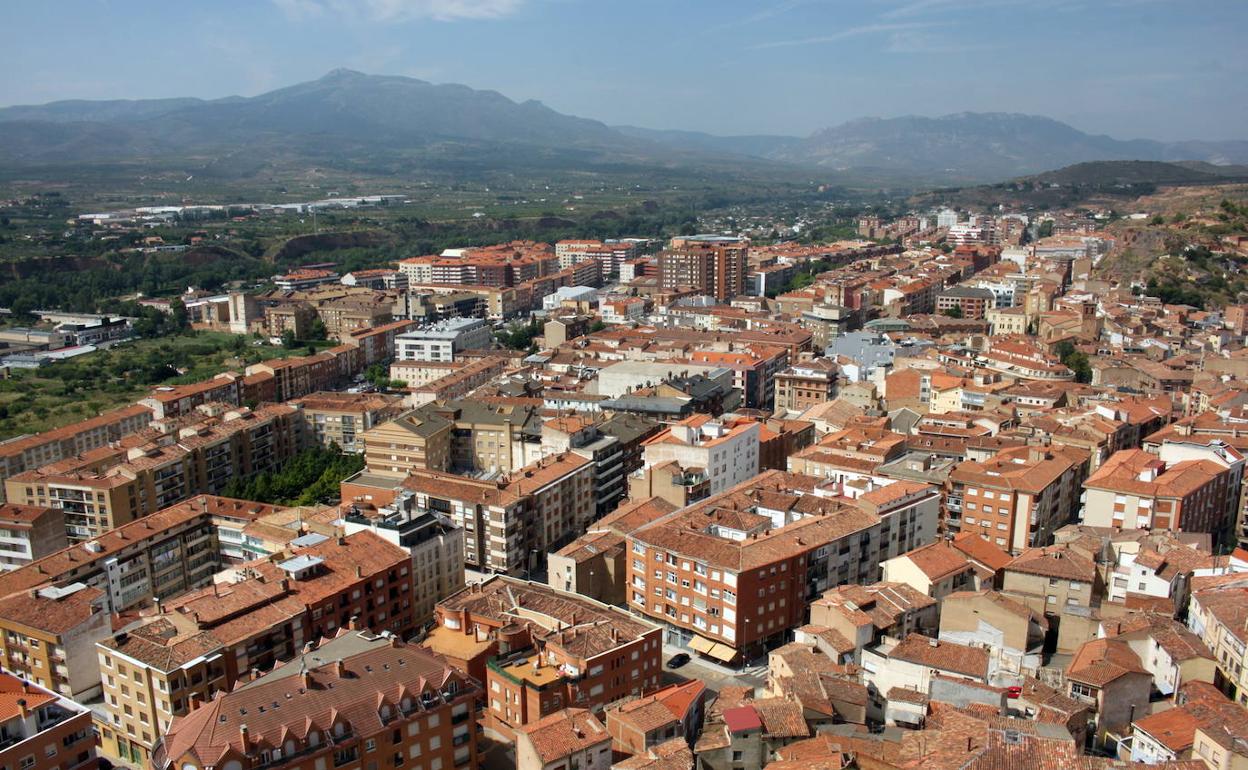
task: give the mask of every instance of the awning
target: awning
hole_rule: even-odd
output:
[[[715,643],[707,653],[707,654],[726,663],[730,662],[736,658],[738,654],[736,649],[725,644]]]
[[[689,644],[690,648],[699,653],[706,654],[710,654],[710,651],[716,646],[716,643],[698,635],[693,635]]]

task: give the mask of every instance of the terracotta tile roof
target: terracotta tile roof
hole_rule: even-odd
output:
[[[995,572],[1005,567],[1011,560],[1009,554],[991,542],[970,532],[959,532],[951,541],[952,546],[965,554],[969,559],[982,565]]]
[[[1115,639],[1093,639],[1083,644],[1076,652],[1067,668],[1066,675],[1068,679],[1099,687],[1132,673],[1147,674],[1136,654],[1126,642]]]
[[[1041,548],[1030,548],[1025,550],[1007,564],[1004,569],[1007,573],[1013,571],[1022,573],[1089,583],[1094,582],[1096,575],[1096,566],[1093,560],[1073,549],[1060,545],[1054,545]]]
[[[340,672],[336,663],[308,669],[307,678],[295,675],[268,676],[228,693],[221,693],[212,701],[182,717],[175,717],[163,741],[165,756],[176,762],[189,754],[203,766],[216,765],[227,752],[243,754],[282,745],[290,737],[302,745],[313,730],[325,737],[339,722],[356,735],[376,734],[385,729],[378,708],[385,702],[397,710],[408,697],[418,709],[421,693],[433,692],[435,705],[443,701],[437,692],[453,684],[459,689],[455,699],[472,699],[479,691],[479,686],[429,652],[395,641],[342,659]],[[247,746],[243,745],[241,726],[247,725]]]
[[[915,663],[933,668],[983,679],[987,679],[989,667],[989,654],[986,649],[937,640],[913,632],[891,649],[888,653],[889,658]]]
[[[1219,476],[1229,471],[1211,460],[1191,460],[1176,463],[1167,467],[1157,456],[1139,449],[1129,449],[1117,452],[1104,462],[1085,482],[1085,487],[1152,497],[1169,497],[1182,498],[1211,483]],[[1156,472],[1155,479],[1151,481],[1142,480],[1139,476],[1147,472]]]
[[[1152,714],[1133,722],[1134,729],[1145,733],[1163,746],[1177,755],[1191,748],[1194,742],[1197,720],[1186,708],[1178,707]]]
[[[973,570],[973,566],[964,552],[953,546],[948,540],[939,540],[933,543],[920,547],[898,557],[908,559],[934,583],[955,575]]]
[[[48,591],[43,590],[14,594],[0,600],[0,615],[8,624],[18,624],[52,634],[59,635],[67,633],[103,612],[104,592],[97,588],[75,584],[81,586],[71,592],[58,598],[47,595]]]
[[[751,704],[763,724],[765,737],[784,739],[808,737],[811,733],[803,714],[803,708],[799,703],[783,698],[755,699]]]
[[[481,583],[474,584],[443,600],[439,605],[442,610],[450,612],[463,612],[501,627],[511,624],[527,624],[532,637],[549,645],[557,645],[572,655],[587,659],[643,637],[658,628],[613,606],[603,604],[581,596],[556,590],[545,585],[499,575],[495,575]],[[516,613],[521,608],[533,611],[522,615]],[[541,622],[540,617],[551,618]]]
[[[674,512],[633,532],[630,539],[649,546],[688,556],[716,566],[740,572],[792,558],[839,538],[866,530],[878,523],[879,517],[838,498],[827,498],[809,494],[817,481],[813,478],[770,470],[717,495]],[[723,522],[740,522],[743,516],[755,516],[752,510],[765,493],[778,493],[779,497],[768,497],[768,508],[783,504],[782,509],[810,514],[782,527],[751,532],[745,540],[734,540],[714,534],[715,528]]]
[[[21,717],[23,705],[18,703],[23,700],[26,711],[32,712],[57,700],[57,696],[50,692],[37,687],[7,672],[0,672],[0,722],[4,722]]]
[[[613,770],[691,770],[694,762],[694,753],[684,738],[677,737],[648,748],[645,753],[639,754],[617,762],[612,765]]]
[[[583,752],[601,744],[609,744],[611,737],[603,725],[594,714],[585,709],[569,708],[551,714],[535,722],[516,728],[518,741],[522,736],[530,742],[535,752],[545,765],[579,752]]]

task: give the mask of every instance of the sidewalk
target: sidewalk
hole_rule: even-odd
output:
[[[708,670],[723,678],[730,679],[740,679],[765,677],[766,665],[749,666],[738,669],[715,662],[690,650],[683,649],[676,646],[664,643],[663,647],[664,657],[664,666],[672,656],[682,653],[689,655],[691,662],[680,668],[671,671],[678,674],[687,670]]]

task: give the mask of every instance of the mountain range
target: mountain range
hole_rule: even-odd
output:
[[[834,182],[839,177],[921,180],[927,184],[998,181],[1084,162],[1108,160],[1199,161],[1215,164],[1248,163],[1248,141],[1212,142],[1125,141],[1086,133],[1049,118],[1017,114],[962,113],[940,117],[864,118],[821,130],[810,136],[717,136],[698,132],[612,127],[598,121],[562,114],[536,101],[516,102],[496,92],[337,69],[319,79],[247,98],[72,101],[0,109],[0,169],[114,162],[153,162],[184,158],[242,158],[261,163],[279,157],[288,163],[399,173],[418,165],[469,163],[525,166],[536,161],[567,166],[746,169],[755,173],[802,174]]]

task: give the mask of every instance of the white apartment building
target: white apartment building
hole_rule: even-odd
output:
[[[755,422],[740,424],[730,428],[704,414],[697,414],[678,422],[646,442],[643,452],[644,466],[649,467],[676,460],[683,468],[704,468],[710,479],[710,494],[716,494],[758,475],[759,471],[759,446],[760,424]]]
[[[400,361],[453,361],[459,352],[469,349],[489,349],[492,342],[492,333],[490,327],[484,319],[474,318],[452,318],[396,336],[396,359]]]

